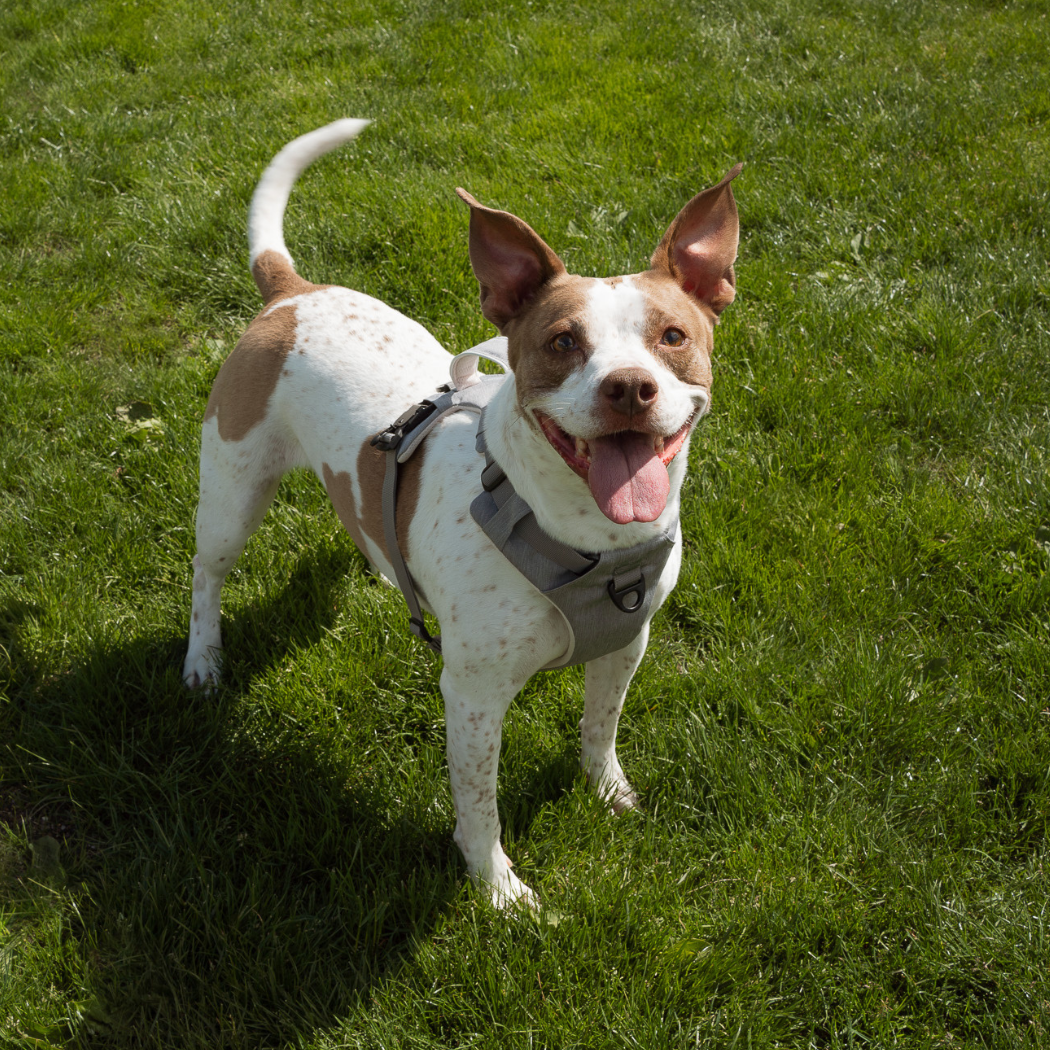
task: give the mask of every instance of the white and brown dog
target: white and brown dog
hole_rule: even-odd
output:
[[[584,552],[617,551],[671,530],[676,543],[657,582],[652,607],[630,645],[586,663],[581,762],[591,784],[617,812],[637,804],[614,747],[626,690],[647,646],[649,617],[672,590],[681,564],[681,534],[675,530],[692,426],[710,403],[712,334],[720,312],[734,299],[738,222],[730,184],[740,166],[684,206],[656,248],[646,273],[600,279],[569,275],[556,253],[520,218],[484,207],[459,190],[470,209],[469,250],[485,316],[508,338],[511,373],[484,413],[487,448],[548,535]],[[292,141],[271,163],[254,194],[249,221],[251,269],[266,304],[221,368],[208,401],[203,429],[191,635],[183,676],[191,688],[216,681],[221,658],[220,591],[225,577],[266,512],[284,472],[309,466],[322,481],[345,528],[376,571],[394,579],[380,512],[385,455],[369,442],[409,405],[431,395],[447,378],[450,356],[424,328],[378,300],[346,288],[311,284],[297,275],[282,237],[283,214],[294,180],[314,159],[357,135],[367,121],[342,120]],[[569,643],[565,618],[493,545],[468,513],[485,462],[475,449],[476,420],[462,413],[444,419],[402,471],[396,535],[415,584],[442,628],[444,666],[439,680],[445,703],[449,770],[457,816],[455,835],[471,875],[499,905],[536,902],[502,850],[496,803],[497,768],[503,718],[513,698],[536,671],[556,662]]]

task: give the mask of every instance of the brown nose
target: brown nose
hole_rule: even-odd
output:
[[[638,367],[609,373],[600,383],[599,390],[611,409],[617,413],[631,417],[644,413],[656,402],[658,395],[658,387],[653,375]]]

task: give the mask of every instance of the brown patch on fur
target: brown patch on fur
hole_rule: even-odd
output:
[[[269,401],[280,377],[285,361],[295,343],[296,325],[296,310],[290,305],[256,317],[220,369],[209,397],[204,417],[206,421],[217,415],[220,437],[225,441],[240,441],[265,418]]]
[[[220,438],[226,441],[241,441],[250,430],[265,418],[269,401],[282,373],[286,359],[295,344],[297,320],[294,305],[265,311],[254,319],[220,369],[209,397],[204,417],[206,421],[217,415]],[[288,297],[320,290],[324,287],[300,279],[285,256],[272,251],[261,253],[253,267],[253,275],[268,305]]]
[[[565,274],[552,279],[544,289],[544,293],[531,303],[528,308],[506,325],[506,333],[509,339],[509,362],[514,374],[520,403],[525,404],[538,395],[560,387],[570,373],[581,366],[591,348],[586,342],[587,335],[580,321],[587,305],[587,278]],[[569,352],[558,352],[550,348],[550,339],[563,332],[571,332],[580,348]]]
[[[335,473],[327,463],[322,463],[323,480],[331,502],[341,522],[359,549],[363,552],[365,548],[354,496],[351,476],[347,471]]]
[[[343,471],[336,474],[326,462],[322,464],[324,484],[340,520],[360,550],[366,552],[365,539],[371,540],[389,560],[382,517],[382,491],[386,468],[386,453],[364,442],[358,456],[357,476],[361,492],[361,506],[356,505],[350,473]],[[407,554],[408,534],[418,504],[422,464],[427,450],[424,442],[407,463],[400,465],[396,528],[398,544],[403,556]]]
[[[361,506],[358,519],[361,529],[384,553],[388,553],[385,540],[382,513],[382,490],[386,464],[386,454],[366,441],[361,447],[357,460],[357,476],[361,493]],[[403,495],[406,472],[402,469],[399,473],[399,497]],[[399,535],[399,545],[404,539]],[[401,509],[401,498],[397,504]]]
[[[593,348],[587,341],[588,335],[581,322],[588,305],[588,284],[592,279],[566,274],[553,279],[530,306],[506,326],[511,368],[515,376],[520,404],[527,405],[536,397],[559,388],[573,370],[581,366]],[[683,382],[710,390],[712,376],[710,360],[716,316],[713,310],[682,290],[665,271],[652,270],[631,276],[634,283],[645,295],[647,302],[644,339],[654,356]],[[549,344],[554,336],[567,331],[573,334],[580,348],[566,353],[552,350]],[[687,337],[687,343],[678,349],[660,345],[662,336],[671,327],[680,329]],[[604,283],[616,285],[624,279],[620,277],[603,279]]]
[[[651,270],[634,276],[635,284],[646,296],[645,342],[654,356],[683,382],[710,390],[712,380],[711,361],[715,315],[711,309],[697,302],[663,272]],[[683,346],[675,348],[661,344],[662,335],[670,328],[678,328],[688,339]]]
[[[289,259],[280,253],[268,249],[259,255],[252,266],[252,274],[267,306],[276,300],[317,290],[328,286],[312,284],[298,275]]]

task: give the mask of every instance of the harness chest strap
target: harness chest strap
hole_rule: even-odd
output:
[[[561,613],[571,639],[565,652],[543,669],[579,664],[616,651],[631,642],[645,624],[655,596],[652,586],[660,576],[677,539],[678,520],[652,539],[626,549],[596,553],[581,552],[554,539],[541,529],[529,505],[523,500],[489,452],[484,437],[484,409],[501,386],[506,376],[483,376],[475,370],[478,356],[485,356],[507,368],[505,339],[498,337],[452,359],[453,385],[410,409],[372,443],[388,452],[383,490],[384,535],[398,584],[408,605],[412,632],[440,654],[440,639],[427,632],[414,585],[397,543],[395,523],[398,465],[408,459],[438,421],[453,412],[468,411],[479,416],[476,449],[486,457],[481,493],[471,502],[470,514],[498,549]]]
[[[503,377],[485,377],[476,370],[479,357],[489,358],[506,370],[509,366],[505,338],[496,337],[454,357],[450,366],[451,384],[440,388],[434,398],[424,400],[410,407],[386,430],[376,435],[369,444],[385,452],[386,461],[382,491],[382,512],[385,544],[395,573],[395,579],[408,607],[411,631],[437,653],[441,654],[441,640],[427,630],[415,587],[399,545],[396,532],[396,509],[400,464],[408,460],[434,426],[449,413],[467,411],[479,415],[501,384]],[[473,396],[465,395],[468,388]]]

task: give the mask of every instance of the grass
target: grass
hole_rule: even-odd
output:
[[[703,2],[289,4],[14,0],[0,14],[0,772],[0,1045],[23,1047],[1037,1047],[1050,1041],[1047,821],[1050,814],[1050,322],[1047,10],[1038,1],[746,0],[731,7]],[[453,843],[436,659],[408,636],[400,598],[375,583],[310,478],[290,477],[227,588],[228,678],[213,698],[185,694],[178,681],[188,613],[198,427],[211,378],[258,305],[245,262],[246,204],[262,166],[294,134],[347,114],[376,120],[356,145],[310,169],[291,200],[286,235],[304,276],[364,289],[420,320],[453,350],[487,337],[466,256],[466,217],[453,186],[522,215],[582,274],[638,270],[681,203],[741,159],[739,298],[718,329],[714,410],[694,444],[685,504],[686,562],[627,703],[620,752],[645,809],[612,822],[575,771],[581,672],[540,675],[513,706],[505,732],[500,804],[509,854],[549,909],[541,920],[505,921],[473,894]]]

